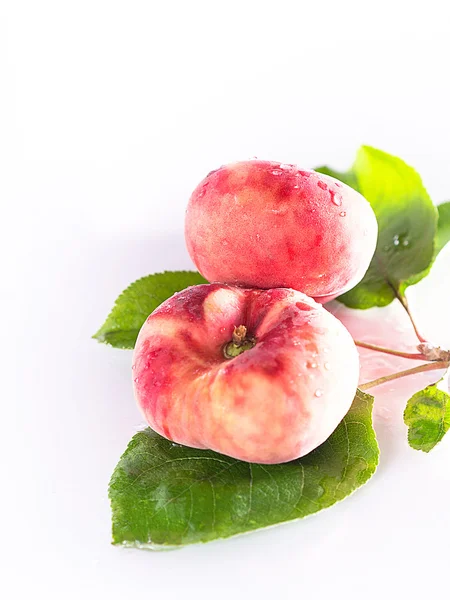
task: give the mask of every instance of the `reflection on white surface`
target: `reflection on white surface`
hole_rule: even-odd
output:
[[[364,310],[349,309],[337,301],[327,304],[328,309],[346,325],[354,339],[405,352],[417,352],[416,346],[418,342],[407,314],[399,302],[395,301],[387,307]],[[450,312],[448,308],[448,299],[450,295],[450,243],[439,256],[429,276],[423,281],[407,290],[407,295],[411,311],[422,335],[428,340],[445,348],[450,348]],[[415,392],[440,379],[444,371],[433,371],[399,379],[368,390],[375,398],[374,409],[374,422],[382,453],[382,461],[388,457],[384,456],[385,445],[389,445],[390,451],[394,452],[406,444],[406,427],[403,422],[403,412],[407,401]],[[360,383],[371,381],[385,375],[417,366],[421,362],[384,354],[359,347],[361,366]],[[386,432],[387,427],[395,432]],[[443,444],[449,442],[445,438]]]

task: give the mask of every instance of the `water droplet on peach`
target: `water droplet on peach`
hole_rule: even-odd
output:
[[[326,370],[330,370],[331,366],[330,368],[330,363],[326,362],[324,365],[324,367]]]
[[[282,174],[283,172],[282,170],[278,169],[274,169],[272,172],[272,174],[277,176]]]
[[[139,382],[139,378],[136,377],[134,380],[135,383],[138,383]]]
[[[324,190],[328,189],[327,188],[327,184],[322,181],[318,181],[317,183],[318,187]]]
[[[344,211],[342,211],[339,213],[341,217],[345,217],[346,216],[346,212]]]
[[[314,394],[316,398],[317,397],[321,397],[323,393],[323,392],[321,389],[317,389]]]
[[[331,200],[336,206],[340,206],[342,204],[342,200],[340,196],[335,191],[331,190],[330,191]]]

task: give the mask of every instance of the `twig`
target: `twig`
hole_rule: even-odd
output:
[[[420,333],[414,320],[410,311],[409,306],[407,300],[405,296],[399,292],[396,291],[396,295],[403,307],[407,313],[416,335],[420,342],[424,343],[428,342],[427,341]]]
[[[355,345],[364,348],[376,351],[383,353],[401,357],[409,359],[422,360],[429,360],[424,354],[420,353],[408,353],[394,350],[382,347],[368,343],[354,340]]]
[[[377,379],[358,386],[360,390],[364,391],[373,387],[378,386],[390,381],[407,376],[423,372],[441,369],[445,369],[449,367],[450,363],[449,361],[437,361],[435,362],[427,363],[413,368],[388,375],[381,377]]]

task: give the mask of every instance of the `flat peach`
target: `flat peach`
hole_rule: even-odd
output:
[[[197,448],[209,448],[245,461],[261,463],[279,463],[292,460],[308,453],[326,440],[347,412],[355,396],[359,371],[358,353],[350,335],[342,324],[320,305],[300,292],[289,289],[256,290],[214,284],[195,286],[176,294],[160,306],[148,317],[139,334],[134,353],[133,369],[134,389],[137,401],[149,425],[160,434],[175,442]]]
[[[364,276],[375,250],[377,238],[377,221],[370,205],[358,192],[333,178],[311,171],[302,170],[295,166],[266,161],[254,160],[226,165],[211,173],[200,183],[191,196],[186,213],[185,234],[188,251],[197,268],[208,281],[263,288],[288,287],[302,292],[323,302],[339,295],[355,286]]]

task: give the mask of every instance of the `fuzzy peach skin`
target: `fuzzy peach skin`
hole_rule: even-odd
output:
[[[187,249],[198,270],[208,281],[260,288],[289,287],[303,292],[319,301],[327,301],[354,287],[363,277],[374,254],[377,238],[377,222],[371,207],[362,195],[334,178],[311,171],[300,170],[297,166],[257,160],[252,160],[224,166],[210,173],[193,192],[186,211],[185,234]]]
[[[208,448],[245,461],[270,464],[286,462],[307,454],[327,439],[347,412],[353,400],[358,382],[359,366],[358,354],[350,334],[337,319],[312,299],[292,289],[257,290],[211,284],[191,287],[167,300],[148,317],[138,336],[133,359],[133,376],[135,397],[149,425],[162,436],[181,444],[198,448]],[[224,358],[223,349],[232,338],[234,326],[246,325],[248,336],[254,337],[255,345],[232,359]]]

